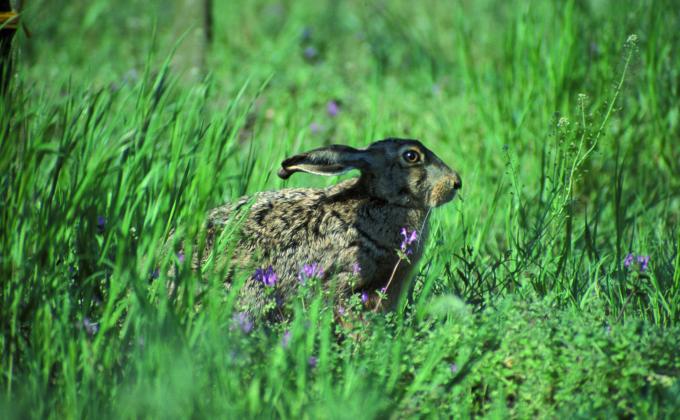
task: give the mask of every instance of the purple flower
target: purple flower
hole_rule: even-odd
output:
[[[272,265],[265,269],[260,268],[256,269],[256,270],[253,276],[254,280],[262,282],[266,286],[273,287],[276,283],[278,279],[277,275],[274,271]]]
[[[291,334],[289,330],[286,330],[283,335],[281,340],[281,344],[283,348],[287,348],[289,346],[291,338]]]
[[[318,54],[318,52],[316,48],[312,46],[310,46],[305,48],[303,53],[305,58],[310,59],[314,59]]]
[[[97,228],[98,232],[103,233],[105,229],[106,222],[106,218],[103,216],[99,215],[98,217],[97,215]]]
[[[629,253],[626,257],[624,261],[624,266],[628,269],[633,262],[634,260],[634,255],[631,253]]]
[[[345,308],[342,306],[338,306],[338,307],[337,311],[340,316],[344,316],[345,314]]]
[[[450,372],[455,374],[456,373],[458,372],[458,367],[456,363],[451,363],[449,366]]]
[[[307,41],[311,39],[312,33],[312,29],[308,27],[305,27],[302,32],[301,37],[303,41]]]
[[[318,358],[314,356],[310,356],[308,360],[308,363],[311,368],[315,368],[316,367],[318,362]]]
[[[316,134],[318,133],[322,130],[322,126],[318,123],[316,122],[312,122],[309,127],[310,130],[312,134]]]
[[[332,117],[336,117],[338,114],[340,110],[339,104],[334,100],[332,100],[327,103],[327,113]]]
[[[352,273],[354,276],[358,276],[361,272],[361,267],[359,263],[357,262],[355,262],[352,266]]]
[[[180,264],[183,264],[185,260],[185,255],[183,251],[180,251],[177,255],[178,260]]]
[[[400,246],[401,251],[409,255],[412,251],[409,247],[412,243],[416,241],[418,237],[416,229],[410,232],[407,227],[403,227],[399,233],[404,237]]]
[[[640,267],[641,271],[646,271],[648,267],[648,265],[650,258],[649,256],[638,256],[637,261]]]
[[[232,319],[233,323],[232,329],[238,328],[246,334],[250,333],[252,330],[254,325],[252,320],[250,316],[247,312],[239,312],[234,314]]]
[[[647,270],[650,259],[649,256],[638,255],[637,258],[633,253],[629,253],[626,257],[624,261],[624,266],[628,269],[632,269],[635,264],[639,269],[639,271],[643,272]]]
[[[308,280],[312,278],[323,278],[324,274],[323,268],[316,262],[310,264],[304,264],[298,275],[299,281],[303,284]]]
[[[367,292],[365,291],[364,290],[361,294],[361,302],[365,304],[366,303],[368,302],[369,297]]]
[[[100,323],[91,321],[88,317],[85,317],[82,322],[86,332],[88,335],[93,336],[98,332],[99,328],[99,324]]]

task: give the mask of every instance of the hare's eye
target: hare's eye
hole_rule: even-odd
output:
[[[402,155],[406,162],[413,163],[417,162],[420,158],[420,157],[419,153],[413,150],[408,150],[403,153],[403,155]]]

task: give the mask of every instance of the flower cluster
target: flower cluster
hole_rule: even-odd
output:
[[[324,274],[325,274],[323,268],[316,262],[309,264],[304,264],[298,275],[298,280],[303,284],[308,280],[314,278],[319,278],[317,279],[323,278]]]
[[[650,257],[641,255],[636,256],[632,253],[629,253],[626,257],[624,261],[624,266],[628,269],[632,270],[637,266],[642,273],[647,270],[650,259]]]
[[[265,286],[272,287],[277,283],[278,277],[274,271],[271,265],[265,269],[260,268],[256,269],[256,270],[252,277],[255,281],[262,282]]]
[[[417,231],[415,230],[409,232],[408,228],[403,227],[400,232],[403,238],[402,242],[400,246],[400,249],[404,254],[409,255],[412,253],[412,249],[409,247],[418,239]]]

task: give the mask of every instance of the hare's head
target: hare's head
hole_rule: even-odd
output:
[[[453,199],[457,190],[461,188],[460,176],[421,143],[417,140],[391,138],[376,142],[364,149],[357,149],[342,145],[332,145],[290,157],[282,162],[282,167],[278,174],[282,178],[287,179],[291,174],[299,171],[323,175],[337,175],[352,169],[361,170],[360,186],[366,189],[370,195],[396,205],[418,208],[437,207]]]

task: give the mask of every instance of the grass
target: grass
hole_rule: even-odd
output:
[[[11,91],[0,103],[1,148],[0,263],[0,417],[303,417],[307,418],[500,417],[677,417],[680,410],[680,162],[678,19],[675,1],[453,2],[264,2],[215,2],[215,32],[204,80],[187,84],[169,59],[180,35],[171,26],[173,8],[162,2],[91,2],[86,6],[36,0],[25,11],[32,38],[20,34],[18,72]],[[234,294],[223,287],[220,276],[194,273],[175,256],[160,251],[171,228],[185,238],[200,238],[204,214],[211,208],[255,191],[295,186],[324,186],[338,180],[301,175],[284,182],[273,175],[283,157],[330,142],[361,146],[387,136],[417,137],[463,176],[462,197],[432,213],[430,237],[413,283],[396,311],[387,314],[362,311],[356,296],[348,322],[338,323],[319,284],[302,293],[288,322],[249,328],[234,313]],[[165,272],[176,265],[181,292],[178,298],[167,298]],[[650,256],[648,267],[624,264],[628,253]],[[326,113],[328,101],[341,104],[337,117]]]

